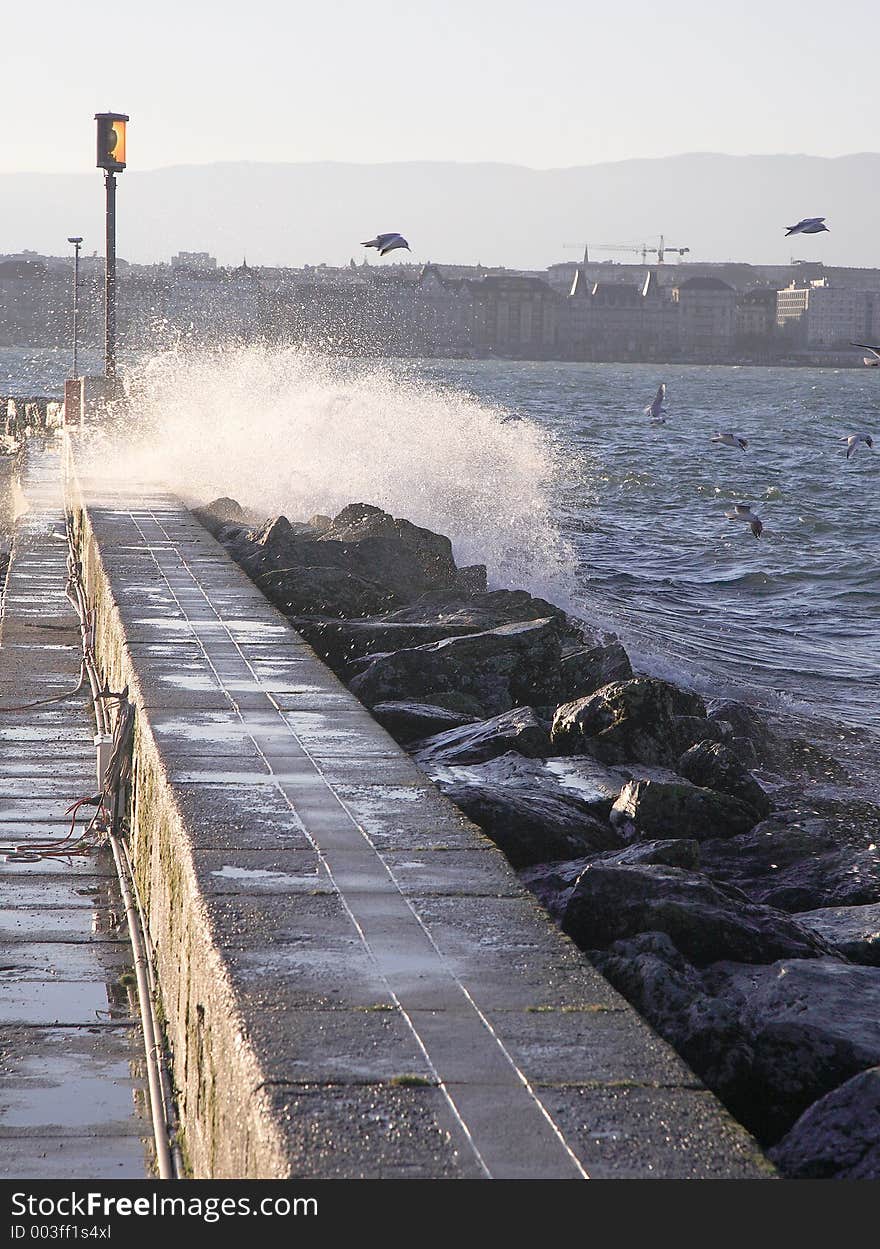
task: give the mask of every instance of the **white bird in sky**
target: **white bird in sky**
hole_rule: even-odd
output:
[[[850,342],[850,345],[860,347],[870,352],[873,358],[872,359],[864,358],[864,365],[875,367],[880,365],[880,346],[866,344],[860,343]]]
[[[660,424],[665,423],[665,418],[662,414],[667,410],[664,406],[666,395],[666,386],[664,382],[661,382],[652,403],[644,409],[645,414],[651,416],[651,424]]]
[[[400,233],[392,232],[377,235],[373,240],[363,242],[361,246],[370,247],[375,247],[378,251],[380,256],[384,256],[388,252],[401,248],[411,250],[407,241]]]
[[[806,218],[801,220],[793,226],[787,227],[786,233],[786,237],[797,233],[812,234],[830,230],[824,223],[825,217],[816,217],[814,218]]]
[[[744,503],[737,503],[732,511],[726,512],[725,516],[729,519],[741,520],[748,523],[755,537],[759,538],[763,530],[763,524],[757,515],[753,513],[748,504]]]
[[[873,451],[873,440],[870,434],[863,433],[842,437],[839,441],[847,443],[846,456],[848,460],[857,450],[860,442],[864,442],[869,450]]]
[[[716,433],[710,441],[729,447],[734,448],[738,447],[744,451],[748,446],[748,440],[728,431]]]

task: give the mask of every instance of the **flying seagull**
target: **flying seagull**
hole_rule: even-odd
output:
[[[800,233],[809,234],[813,234],[825,231],[829,229],[824,223],[825,217],[804,218],[794,225],[787,228],[786,233],[786,238],[790,235]]]
[[[661,382],[652,403],[644,409],[645,414],[650,415],[652,424],[660,424],[665,423],[665,418],[662,414],[666,410],[664,406],[666,395],[666,386],[664,382]]]
[[[744,451],[748,446],[747,440],[731,432],[719,432],[714,435],[711,440],[714,443],[718,443],[731,448],[738,447]]]
[[[727,518],[741,520],[749,523],[752,532],[756,538],[760,537],[763,530],[763,525],[760,519],[754,514],[746,503],[737,503],[732,511],[724,513]]]
[[[872,353],[872,359],[864,358],[864,365],[877,367],[876,366],[880,365],[880,346],[851,342],[850,345],[860,347]]]
[[[384,256],[388,252],[401,248],[411,250],[407,241],[400,233],[386,233],[377,235],[373,240],[363,242],[362,245],[366,247],[376,247],[380,256]]]
[[[847,443],[846,458],[848,459],[857,451],[859,442],[864,442],[869,450],[873,451],[873,440],[871,435],[864,433],[841,437],[840,441]]]

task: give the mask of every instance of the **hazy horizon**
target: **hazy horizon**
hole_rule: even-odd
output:
[[[880,180],[880,152],[839,156],[695,154],[617,161],[545,170],[507,162],[396,161],[392,162],[205,162],[143,170],[131,165],[119,178],[117,222],[119,257],[139,264],[167,260],[179,251],[208,251],[223,265],[288,266],[400,260],[542,269],[555,262],[577,259],[589,244],[592,259],[635,259],[638,246],[656,247],[662,233],[668,248],[687,247],[686,260],[786,264],[794,258],[857,267],[880,267],[874,195]],[[63,256],[70,234],[84,237],[84,254],[103,252],[103,187],[99,170],[82,173],[0,173],[0,253],[36,252]],[[361,242],[385,230],[401,230],[413,249],[380,261]],[[785,237],[787,225],[809,214],[827,217],[828,234]]]
[[[558,165],[543,165],[521,161],[484,159],[460,160],[421,157],[382,160],[326,159],[275,161],[232,157],[208,161],[181,161],[146,167],[132,167],[128,172],[148,174],[181,169],[196,169],[221,166],[276,166],[297,165],[370,167],[430,165],[495,166],[503,168],[526,169],[534,172],[549,173],[621,164],[652,163],[696,157],[722,157],[734,159],[770,160],[780,158],[804,158],[814,160],[841,161],[867,156],[880,156],[880,147],[829,154],[804,151],[733,152],[716,149],[685,150],[650,156],[630,155],[595,161]],[[90,167],[86,170],[36,169],[0,170],[5,176],[27,176],[56,175],[94,177],[95,171]]]

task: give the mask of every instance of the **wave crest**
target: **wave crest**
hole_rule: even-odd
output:
[[[520,586],[567,601],[575,580],[576,558],[555,523],[552,500],[561,491],[563,457],[553,436],[529,420],[511,421],[504,408],[487,404],[462,392],[431,385],[412,376],[401,363],[340,360],[300,348],[239,345],[216,350],[171,349],[140,362],[127,376],[126,450],[116,454],[115,472],[161,481],[191,504],[226,494],[265,515],[283,512],[292,519],[305,519],[317,512],[334,514],[349,502],[367,502],[451,537],[458,564],[486,563],[493,585]]]

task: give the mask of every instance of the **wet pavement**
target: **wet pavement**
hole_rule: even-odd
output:
[[[150,1175],[149,1120],[144,1118],[143,1041],[129,999],[130,951],[109,850],[24,863],[0,853],[0,1177],[32,1179],[89,1178],[143,1178]],[[81,656],[76,615],[65,595],[66,547],[59,448],[50,444],[45,450],[31,449],[24,491],[31,510],[19,520],[0,631],[0,709],[51,697],[77,685]],[[95,791],[94,729],[87,697],[82,693],[63,702],[16,712],[0,712],[0,843],[23,846],[65,836],[69,827],[68,804]]]

